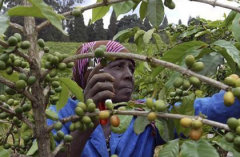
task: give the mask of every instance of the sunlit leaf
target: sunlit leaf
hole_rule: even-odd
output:
[[[135,121],[134,124],[134,132],[138,135],[143,132],[148,124],[150,124],[150,122],[146,117],[142,116],[138,116]]]
[[[142,20],[146,17],[147,13],[147,7],[148,3],[144,1],[142,1],[139,12],[140,12],[140,19]]]
[[[227,62],[228,64],[231,68],[234,73],[236,70],[236,63],[239,67],[240,65],[240,58],[238,49],[232,44],[230,42],[223,40],[219,40],[215,42],[211,45],[216,45],[221,47],[223,49],[219,50],[219,49],[215,51],[219,53],[227,60]]]
[[[10,157],[10,151],[5,149],[2,147],[0,147],[0,157]]]
[[[150,22],[153,26],[154,28],[158,29],[158,28],[162,21],[164,17],[164,7],[162,1],[163,0],[149,0],[147,7],[147,16]]]
[[[160,59],[173,63],[183,63],[184,61],[185,56],[189,54],[197,54],[201,52],[201,49],[197,50],[199,49],[196,47],[200,47],[200,46],[205,44],[204,42],[200,41],[191,41],[189,42],[183,43],[176,46],[170,50],[164,53],[163,57]],[[159,67],[155,68],[151,75],[152,75],[153,78],[157,76],[165,67],[161,66],[157,66]]]
[[[92,20],[91,21],[92,23],[100,19],[104,16],[106,15],[106,14],[109,10],[110,6],[109,5],[107,6],[103,6],[95,8],[92,9]],[[104,0],[97,0],[97,2],[101,2]]]
[[[234,39],[238,41],[239,43],[240,41],[240,33],[239,32],[240,28],[239,21],[240,17],[240,13],[237,13],[232,23],[232,31]]]
[[[38,18],[38,16],[42,16],[50,21],[50,23],[58,29],[63,33],[66,35],[68,34],[63,30],[62,23],[62,19],[64,19],[64,16],[61,15],[56,13],[52,8],[41,0],[28,0],[26,1],[30,2],[33,6],[29,8],[33,8],[31,9],[26,10],[31,12],[29,13],[34,13],[34,14],[30,16],[32,16],[36,15]],[[8,11],[11,16],[18,16],[19,13],[24,13],[24,8],[20,8],[16,10],[14,9],[19,7],[15,7],[9,10]],[[35,11],[32,9],[36,9]],[[26,16],[28,16],[27,14]]]
[[[143,30],[139,30],[135,33],[134,37],[134,41],[136,41],[139,37],[140,36],[144,34],[146,32]]]
[[[59,101],[57,101],[56,107],[57,111],[58,111],[65,106],[68,100],[69,95],[67,86],[62,82],[60,82],[62,89],[62,90],[59,96]]]
[[[36,140],[35,140],[32,145],[31,147],[28,151],[26,155],[30,155],[30,156],[35,154],[36,153],[38,149],[38,145]]]
[[[7,14],[1,14],[0,17],[0,27],[1,25],[0,30],[0,37],[2,38],[4,33],[9,25],[9,18]]]
[[[155,28],[151,29],[144,33],[143,38],[144,43],[147,44],[148,44],[150,40],[152,37],[152,35],[155,30]]]
[[[132,1],[125,1],[127,2],[123,2],[117,3],[112,5],[114,10],[116,14],[116,18],[117,17],[121,14],[128,13],[135,5],[136,4]]]
[[[119,38],[123,35],[128,33],[133,29],[125,29],[127,30],[123,30],[117,33],[113,38],[113,40],[115,40]]]
[[[84,102],[84,96],[82,88],[80,87],[79,86],[76,82],[68,78],[60,78],[59,80],[61,83],[62,84],[66,85],[68,88],[76,97],[80,102]]]

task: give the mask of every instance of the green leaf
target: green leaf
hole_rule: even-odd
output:
[[[194,115],[194,104],[195,96],[193,93],[187,96],[183,97],[182,104],[179,106],[174,106],[172,110],[171,111],[172,113],[177,114],[189,115],[190,116]],[[188,134],[190,130],[191,129],[186,129],[181,126],[180,121],[181,120],[174,120],[175,125],[175,129],[176,129],[178,136],[180,133],[184,133],[185,135],[189,135]]]
[[[201,74],[205,76],[210,76],[215,74],[217,70],[218,65],[222,64],[223,62],[223,57],[217,53],[215,52],[213,53],[212,53],[204,55],[203,59],[202,57],[200,61],[204,63],[204,68],[203,70],[198,73]]]
[[[106,14],[109,10],[110,6],[109,5],[107,6],[98,7],[93,9],[92,10],[92,19],[91,23],[92,23],[100,19],[104,16],[106,15]],[[102,0],[97,0],[97,3],[100,2],[104,1]]]
[[[194,116],[194,106],[195,94],[191,93],[193,94],[187,95],[189,96],[184,96],[182,102],[182,104],[181,104],[179,109],[178,110],[179,114],[188,115],[192,116],[193,114]]]
[[[205,31],[201,31],[195,34],[194,37],[196,38],[201,36],[205,34],[209,34],[210,33],[209,30],[203,30]]]
[[[181,75],[181,73],[177,72],[173,72],[170,76],[166,83],[165,84],[166,89],[167,88],[171,88],[173,86],[173,82],[177,79],[177,77]]]
[[[26,155],[30,155],[29,156],[33,155],[37,152],[38,148],[37,140],[35,140],[32,145],[30,149],[28,151]]]
[[[186,31],[182,33],[179,37],[183,38],[186,37],[190,36],[190,35],[194,34],[200,30],[196,28],[195,29],[189,30]]]
[[[50,144],[51,150],[55,150],[56,146],[56,143],[52,132],[50,132]]]
[[[56,107],[57,111],[58,111],[65,106],[68,100],[69,92],[68,94],[68,89],[66,85],[64,83],[60,82],[62,89],[62,90],[59,96],[59,101],[57,101]]]
[[[161,46],[165,45],[165,42],[164,44],[159,34],[155,33],[152,34],[152,35],[155,42],[155,44],[159,52],[161,50]]]
[[[144,43],[147,44],[148,44],[150,40],[152,37],[153,32],[157,29],[153,28],[144,33],[143,38]]]
[[[1,0],[0,5],[0,12],[2,9],[2,5],[3,7],[4,0]]]
[[[139,37],[145,33],[145,31],[143,30],[139,30],[135,33],[134,37],[134,41],[136,41]]]
[[[162,21],[164,17],[164,7],[162,1],[163,0],[149,0],[147,8],[147,16],[151,24],[152,24],[154,28],[158,29],[158,28]]]
[[[115,40],[119,38],[125,34],[129,33],[132,29],[125,29],[127,30],[123,30],[117,33],[113,38],[113,40]]]
[[[215,42],[211,45],[216,45],[221,47],[223,49],[216,51],[219,53],[226,59],[228,64],[231,68],[234,73],[236,70],[236,63],[239,67],[240,63],[240,58],[238,49],[232,44],[230,42],[223,40],[219,40]]]
[[[116,18],[117,17],[121,14],[128,13],[135,5],[136,4],[132,1],[125,1],[127,2],[123,2],[117,3],[112,5],[114,10],[116,14]]]
[[[144,1],[142,1],[139,12],[140,12],[140,19],[142,20],[146,17],[147,13],[147,9],[148,3]]]
[[[233,144],[234,143],[230,143],[225,140],[224,137],[221,137],[219,136],[215,138],[211,141],[216,144],[226,151],[232,152],[233,153],[233,157],[239,157],[240,155],[240,153],[235,150]]]
[[[49,109],[46,109],[45,114],[47,118],[52,120],[55,121],[59,120],[59,117],[57,113]]]
[[[0,147],[0,156],[3,157],[10,157],[10,151],[5,149],[2,147]]]
[[[158,157],[178,157],[179,155],[179,139],[175,139],[175,140],[170,141],[164,145],[163,149],[161,149],[159,154]]]
[[[144,62],[144,66],[148,71],[152,71],[147,62]]]
[[[61,15],[56,13],[50,6],[43,2],[45,1],[42,0],[26,0],[29,2],[38,10],[39,14],[41,13],[45,18],[49,20],[51,24],[61,31],[63,34],[67,35],[67,33],[63,30],[62,23],[62,19],[64,19],[64,16]]]
[[[135,42],[137,46],[137,52],[139,52],[141,54],[142,51],[145,44],[144,45],[143,38],[143,34],[141,34],[137,39]]]
[[[161,137],[165,142],[169,142],[167,141],[174,139],[174,128],[175,128],[173,120],[171,119],[170,119],[159,118],[155,120],[155,125],[159,131]]]
[[[3,37],[4,32],[5,32],[9,25],[9,18],[7,14],[2,14],[4,15],[0,15],[0,27],[1,25],[0,30],[0,37]]]
[[[41,10],[40,10],[35,6],[30,7],[20,6],[16,6],[18,7],[14,7],[9,10],[8,11],[8,15],[11,16],[29,16],[41,18],[45,18],[46,17],[42,14]]]
[[[124,34],[119,37],[119,41],[122,42],[127,42],[129,39],[130,38],[134,36],[134,34],[140,29],[138,27],[135,27],[131,28],[129,32]]]
[[[233,11],[232,10],[224,21],[223,20],[222,26],[223,28],[223,26],[228,27],[232,24],[232,22],[234,19],[237,13],[238,12]]]
[[[12,82],[15,82],[19,80],[18,77],[19,76],[17,72],[13,72],[13,74],[12,75],[8,75],[5,71],[0,70],[0,76],[1,76],[8,80]]]
[[[240,13],[237,13],[232,23],[232,31],[234,39],[238,41],[239,43],[240,39],[240,33],[239,32],[240,28],[239,21],[240,17]]]
[[[181,149],[181,153],[180,151],[181,157],[219,157],[219,155],[216,150],[208,141],[201,139],[197,141],[186,141],[182,144]]]
[[[134,124],[134,132],[138,135],[144,131],[146,126],[151,123],[150,122],[145,116],[138,116],[135,121]]]
[[[49,20],[51,24],[59,30],[64,34],[67,35],[67,33],[63,30],[62,25],[62,19],[64,19],[64,16],[61,15],[56,13],[52,8],[41,0],[28,0],[32,5],[32,7],[26,7],[20,6],[14,7],[9,10],[8,11],[8,15],[11,16],[29,16],[45,18]]]
[[[173,63],[183,63],[184,61],[185,56],[189,54],[196,54],[201,52],[201,49],[197,49],[201,46],[205,44],[204,42],[200,41],[191,41],[189,42],[183,43],[176,46],[170,50],[164,53],[163,57],[161,59],[165,61],[167,61]],[[165,67],[162,66],[158,66],[158,67],[154,69],[153,73],[151,74],[153,78],[157,76]]]
[[[78,84],[74,81],[68,78],[60,78],[59,81],[67,86],[70,91],[76,96],[79,101],[84,102],[84,96],[82,88],[78,86]]]
[[[118,116],[120,120],[120,125],[117,127],[115,127],[111,126],[111,130],[115,133],[120,134],[124,133],[127,129],[129,125],[132,120],[133,116],[129,115],[118,115]]]

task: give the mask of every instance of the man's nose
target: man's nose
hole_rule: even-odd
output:
[[[123,76],[125,80],[126,79],[132,80],[133,78],[133,74],[129,67],[125,67],[124,70]]]

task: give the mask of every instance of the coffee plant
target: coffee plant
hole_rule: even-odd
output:
[[[164,8],[175,9],[175,4],[173,0],[97,0],[97,3],[83,7],[76,7],[72,11],[61,14],[57,14],[53,9],[41,0],[23,0],[22,5],[11,8],[4,14],[0,14],[0,81],[4,86],[4,91],[0,96],[0,156],[35,156],[46,157],[55,156],[60,151],[66,151],[70,154],[69,144],[74,138],[70,135],[65,135],[61,130],[64,123],[71,122],[70,131],[80,130],[84,131],[95,126],[93,120],[100,119],[100,124],[105,124],[109,119],[113,133],[123,133],[129,125],[133,116],[137,116],[134,125],[134,132],[138,134],[142,133],[147,125],[154,124],[158,130],[161,136],[166,143],[163,147],[156,148],[155,156],[183,156],[223,156],[230,152],[235,156],[240,156],[240,120],[233,117],[229,118],[226,124],[208,120],[204,114],[195,115],[193,104],[196,98],[210,96],[222,90],[226,91],[223,98],[225,106],[232,106],[236,100],[240,98],[240,59],[239,55],[240,47],[240,27],[239,23],[240,15],[240,7],[231,7],[215,1],[200,0],[204,3],[227,8],[232,10],[223,21],[210,21],[198,18],[196,22],[191,22],[189,26],[171,24],[163,30],[158,29],[164,17]],[[62,21],[69,16],[79,16],[88,9],[92,9],[92,22],[101,19],[112,7],[118,16],[136,8],[140,4],[139,12],[141,20],[148,16],[152,29],[145,31],[137,27],[122,30],[115,35],[114,39],[124,43],[132,39],[137,46],[137,53],[105,53],[105,47],[101,46],[91,53],[70,56],[66,54],[52,51],[46,44],[44,40],[38,38],[38,31],[51,24],[60,30],[63,34],[67,35],[62,26]],[[100,111],[92,99],[84,100],[83,91],[76,83],[63,75],[74,66],[74,61],[85,58],[101,58],[101,64],[105,66],[117,57],[134,59],[143,62],[136,62],[135,77],[135,91],[133,95],[134,99],[147,98],[143,104],[132,101],[114,104],[109,99],[105,103],[107,109]],[[75,115],[60,120],[56,113],[49,109],[49,105],[55,105],[58,111],[66,105],[69,95],[74,95],[79,101],[75,110]],[[18,29],[23,35],[16,33],[7,38],[3,35],[8,26]],[[10,17],[19,16],[24,17],[24,25],[9,22]],[[36,26],[34,18],[42,18],[47,20]],[[53,125],[47,126],[46,119],[56,121]],[[174,130],[182,138],[174,139]],[[161,40],[163,32],[168,41]],[[117,111],[113,108],[117,105],[122,105]],[[5,2],[2,0],[0,4],[0,10]],[[58,131],[54,136],[51,131],[54,130]]]

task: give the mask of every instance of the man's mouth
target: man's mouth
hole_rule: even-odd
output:
[[[125,86],[119,89],[123,90],[121,89],[127,90],[131,90],[132,92],[132,87],[130,86]]]

